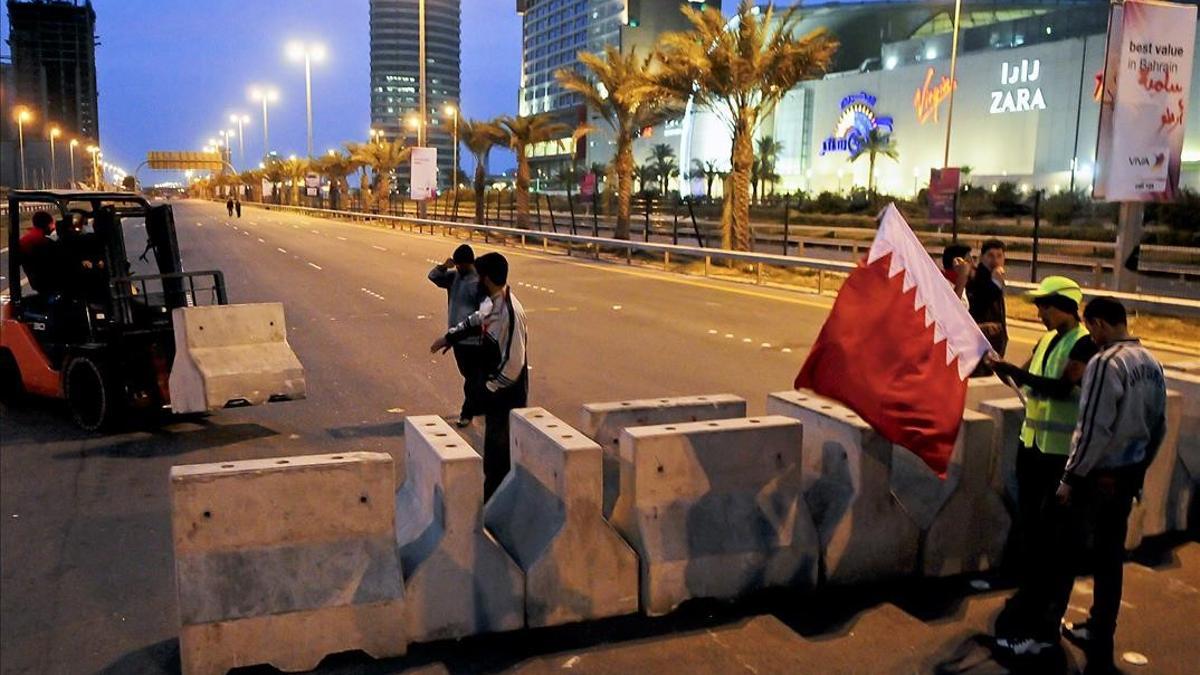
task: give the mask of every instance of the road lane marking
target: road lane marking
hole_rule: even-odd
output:
[[[347,241],[347,237],[337,236],[337,239],[341,241]]]
[[[322,270],[323,268],[322,267],[311,262],[307,262],[307,264],[313,268],[318,270]]]
[[[241,232],[246,236],[250,236],[250,234],[248,231],[244,230]]]
[[[614,310],[620,310],[622,309],[622,305],[613,305],[612,308]]]
[[[708,334],[714,334],[712,335],[718,334],[718,331],[715,329],[709,329],[708,332]]]
[[[384,247],[376,245],[372,245],[372,249],[373,248],[380,251],[387,251],[388,249]]]
[[[317,230],[310,230],[311,233],[319,235],[321,233]]]
[[[265,242],[262,238],[258,238],[257,241],[260,243],[265,243]]]
[[[277,251],[283,254],[287,254],[287,250],[282,248],[278,248],[277,246]]]
[[[745,343],[751,343],[752,341],[752,339],[747,337],[748,338],[743,338],[742,342]]]
[[[203,227],[203,223],[199,222],[197,222],[194,224],[198,227]]]
[[[785,347],[780,350],[784,353],[791,353],[793,349]]]
[[[760,343],[760,347],[765,348],[770,348],[772,347],[771,343],[767,342]]]
[[[384,296],[381,295],[364,287],[360,287],[361,291],[381,301],[385,300]]]
[[[723,336],[727,339],[731,339],[734,338],[734,334],[730,333],[727,333]]]

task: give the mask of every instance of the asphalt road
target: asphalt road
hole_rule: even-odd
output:
[[[445,295],[424,277],[434,262],[448,257],[458,241],[246,208],[242,220],[228,220],[219,204],[176,201],[176,223],[187,269],[224,269],[231,302],[283,301],[292,345],[307,370],[309,398],[95,437],[73,430],[61,405],[39,401],[0,411],[0,670],[5,673],[170,672],[178,668],[167,476],[172,464],[355,450],[388,451],[403,465],[403,419],[408,414],[455,414],[462,394],[452,357],[429,355],[428,346],[444,329]],[[747,397],[752,414],[763,412],[767,392],[788,389],[833,299],[505,248],[514,291],[527,308],[530,329],[531,401],[574,423],[584,402],[726,392]],[[432,672],[511,668],[534,672],[578,665],[584,672],[629,672],[648,662],[715,673],[746,665],[764,672],[799,672],[797,664],[827,662],[846,672],[874,663],[876,672],[910,671],[956,651],[962,630],[983,630],[1002,593],[982,594],[974,612],[963,614],[964,587],[962,583],[907,606],[889,589],[803,600],[785,610],[757,605],[690,611],[663,620],[625,619],[572,629],[466,641],[457,645],[420,647],[410,659],[380,665],[345,657],[327,664],[338,672],[390,672],[418,665]],[[1163,607],[1162,616],[1137,633],[1153,643],[1152,664],[1200,653],[1194,625],[1177,621],[1200,613],[1200,545],[1188,544],[1167,553],[1166,564],[1138,589]],[[1034,333],[1014,330],[1015,357],[1028,352]],[[476,424],[467,434],[479,448],[482,430]],[[477,241],[477,254],[490,248]]]

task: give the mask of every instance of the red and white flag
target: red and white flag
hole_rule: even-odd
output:
[[[915,453],[942,477],[945,473],[963,416],[968,376],[991,348],[967,310],[893,203],[885,209],[868,255],[848,277],[795,383],[795,388],[807,388],[847,405],[889,440]]]

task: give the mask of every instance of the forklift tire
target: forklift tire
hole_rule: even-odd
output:
[[[19,402],[25,393],[19,367],[11,353],[8,349],[0,349],[0,403],[11,405]]]
[[[119,412],[125,407],[121,391],[115,380],[101,362],[88,355],[80,355],[70,359],[64,372],[64,394],[74,422],[85,431],[94,432],[112,427],[119,417]]]

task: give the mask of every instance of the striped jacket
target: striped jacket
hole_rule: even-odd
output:
[[[1080,411],[1063,480],[1067,484],[1076,485],[1096,469],[1111,469],[1134,466],[1147,466],[1158,449],[1166,430],[1166,385],[1162,367],[1135,337],[1109,343],[1088,362],[1081,385]]]
[[[482,334],[485,340],[484,347],[496,350],[499,354],[494,367],[487,375],[486,387],[490,391],[495,392],[514,385],[527,370],[528,362],[526,349],[528,337],[525,313],[522,304],[512,293],[511,289],[506,286],[501,294],[485,299],[478,310],[456,325],[450,328],[446,335],[447,341],[452,344],[460,343],[469,336]]]

